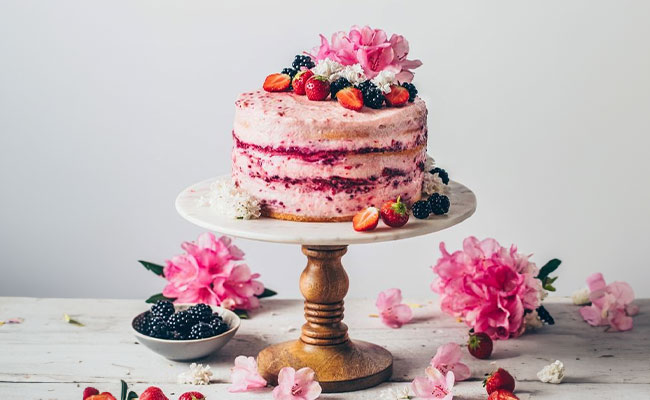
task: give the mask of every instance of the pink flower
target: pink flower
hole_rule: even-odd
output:
[[[234,366],[231,370],[231,380],[232,384],[228,389],[229,392],[242,392],[265,387],[267,384],[266,380],[262,378],[258,371],[258,366],[254,357],[247,357],[242,355],[235,358]]]
[[[430,399],[451,400],[453,399],[453,395],[452,391],[455,380],[454,374],[451,370],[444,375],[441,372],[434,368],[429,367],[426,370],[427,377],[417,377],[412,381],[411,386],[413,391],[418,398]]]
[[[630,285],[624,282],[614,282],[607,285],[601,273],[594,273],[587,278],[587,282],[590,292],[591,305],[582,307],[580,313],[584,320],[593,326],[601,326],[608,325],[612,327],[614,331],[625,331],[633,328],[633,316],[638,313],[638,306],[632,304],[634,297],[634,293]]]
[[[309,55],[316,61],[328,58],[345,66],[359,63],[363,69],[367,78],[372,79],[384,70],[392,72],[396,75],[396,79],[403,82],[410,82],[414,76],[411,70],[423,65],[420,60],[408,60],[409,44],[403,36],[394,34],[389,38],[384,30],[368,27],[353,26],[348,33],[341,31],[333,34],[329,43],[325,36],[320,35],[321,45],[313,49]]]
[[[541,305],[541,297],[543,293],[542,283],[537,277],[539,271],[536,265],[529,261],[529,257],[518,253],[516,247],[504,248],[495,240],[490,238],[480,241],[474,237],[467,237],[463,243],[463,249],[450,254],[446,249],[444,243],[439,244],[442,256],[432,270],[439,276],[431,285],[432,290],[441,295],[441,310],[456,317],[462,317],[468,326],[472,327],[478,332],[485,332],[493,339],[506,339],[519,336],[525,330],[524,317],[525,310],[534,310]]]
[[[393,288],[379,293],[376,303],[381,321],[386,325],[392,328],[399,328],[404,324],[408,322],[412,319],[412,310],[407,304],[401,304],[402,300],[401,289]]]
[[[469,367],[465,364],[460,362],[461,356],[462,355],[460,346],[455,343],[448,343],[439,347],[435,355],[431,361],[431,366],[439,371],[444,375],[449,371],[453,372],[456,381],[462,381],[468,379],[471,375]]]
[[[230,238],[224,236],[218,239],[211,233],[205,233],[200,235],[196,242],[184,242],[181,247],[187,252],[168,260],[164,272],[164,277],[168,280],[168,284],[163,290],[163,296],[174,298],[176,303],[203,303],[246,310],[255,308],[259,306],[259,301],[256,296],[265,291],[262,283],[256,280],[260,274],[252,274],[248,266],[237,262],[243,260],[244,253],[231,243]]]
[[[278,377],[278,385],[272,392],[274,400],[316,400],[320,395],[322,390],[320,384],[314,380],[315,372],[311,369],[306,367],[302,368],[297,371],[290,367],[285,367],[280,370]]]

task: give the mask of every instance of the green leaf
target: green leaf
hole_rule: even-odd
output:
[[[153,263],[141,260],[137,261],[144,266],[147,269],[159,276],[164,276],[164,267]]]
[[[256,296],[256,297],[261,298],[271,297],[277,295],[277,292],[267,288],[265,288],[262,294]]]
[[[552,277],[554,278],[547,277],[543,282],[543,288],[546,290],[554,292],[556,289],[552,284],[559,278],[557,277]]]
[[[127,393],[128,387],[127,383],[123,380],[121,380],[121,397],[120,395],[121,400],[126,400]]]
[[[232,311],[242,319],[247,319],[249,318],[248,313],[246,310],[236,309]]]
[[[80,327],[84,327],[85,325],[77,320],[72,318],[71,316],[66,313],[64,313],[63,316],[64,321],[70,324],[75,325]]]
[[[553,259],[549,261],[541,268],[537,277],[539,279],[543,282],[548,276],[558,268],[561,263],[561,260],[557,259]]]
[[[166,300],[168,301],[172,301],[176,300],[173,298],[169,298],[165,296],[161,293],[157,293],[159,294],[155,294],[148,298],[145,302],[148,303],[152,304],[157,302],[158,301]]]
[[[138,394],[132,391],[131,391],[128,393],[127,400],[131,400],[136,399],[138,398]]]

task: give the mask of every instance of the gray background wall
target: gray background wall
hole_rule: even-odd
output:
[[[137,258],[160,262],[180,251],[179,242],[194,239],[201,231],[178,217],[173,206],[175,195],[188,184],[229,171],[230,133],[235,95],[260,86],[265,76],[290,62],[294,54],[318,44],[318,35],[366,23],[405,35],[411,43],[411,55],[424,61],[414,81],[429,104],[430,152],[457,179],[474,188],[480,204],[474,218],[440,234],[397,242],[352,247],[344,260],[351,277],[351,295],[374,297],[379,290],[397,286],[409,297],[433,296],[427,287],[434,276],[429,268],[439,256],[438,243],[443,240],[456,249],[465,235],[494,236],[506,246],[513,242],[540,264],[555,256],[563,260],[558,292],[565,295],[582,286],[587,274],[602,270],[608,280],[629,280],[639,296],[650,296],[648,250],[650,218],[649,154],[650,114],[650,3],[641,1],[595,1],[325,2],[305,13],[304,2],[126,1],[97,2],[62,0],[57,2],[4,0],[0,6],[0,295],[142,298],[160,290],[164,282],[138,266]],[[262,274],[262,281],[285,297],[298,296],[297,279],[305,262],[297,246],[239,241],[252,268]]]

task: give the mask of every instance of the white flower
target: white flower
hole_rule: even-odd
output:
[[[573,304],[578,305],[586,305],[590,303],[590,292],[588,288],[583,288],[581,289],[576,291],[572,294],[572,298]]]
[[[527,313],[525,315],[525,326],[527,330],[529,329],[533,330],[541,328],[544,324],[542,320],[540,318],[536,310],[531,311],[533,312]]]
[[[329,77],[329,81],[332,82],[341,77],[346,78],[352,85],[356,85],[366,80],[367,80],[365,74],[361,65],[357,63],[357,64],[345,66],[343,69]]]
[[[377,76],[371,80],[383,93],[390,93],[391,89],[390,87],[395,81],[395,73],[387,70],[381,70]]]
[[[189,371],[184,372],[178,375],[178,384],[204,385],[208,385],[213,374],[211,370],[209,365],[204,366],[201,364],[192,363],[189,367]]]
[[[408,386],[405,386],[401,388],[395,388],[387,389],[381,392],[380,397],[381,400],[396,400],[411,399],[410,390]]]
[[[433,158],[428,155],[427,156],[424,169],[424,175],[422,189],[422,193],[428,196],[434,193],[439,193],[444,194],[447,190],[447,185],[444,184],[438,173],[432,175],[429,171],[435,168],[435,162]]]
[[[240,219],[248,219],[259,218],[261,211],[260,204],[258,200],[234,185],[230,179],[222,179],[213,183],[208,194],[203,196],[199,200],[199,205],[212,208],[218,215]]]
[[[319,75],[324,77],[331,81],[334,81],[330,77],[341,71],[344,67],[339,63],[328,58],[320,60],[316,66],[311,69],[311,70],[315,75]]]
[[[541,370],[537,374],[538,379],[542,382],[547,383],[557,384],[561,383],[564,377],[565,373],[565,368],[562,362],[557,360],[551,364],[546,366]]]

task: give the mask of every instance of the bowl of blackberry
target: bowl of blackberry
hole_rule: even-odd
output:
[[[240,318],[233,312],[224,308],[212,306],[205,304],[174,304],[168,301],[158,301],[148,310],[136,316],[132,322],[132,328],[138,341],[153,351],[171,360],[180,361],[194,360],[205,357],[219,350],[234,336],[240,325]]]

